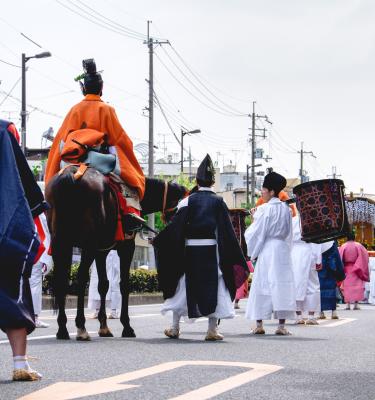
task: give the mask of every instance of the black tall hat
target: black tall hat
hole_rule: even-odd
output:
[[[197,172],[196,177],[197,181],[203,182],[208,185],[213,185],[215,182],[215,169],[210,156],[211,155],[207,154],[199,166]]]
[[[101,92],[103,85],[103,81],[100,72],[97,72],[95,60],[93,59],[86,59],[82,61],[84,73],[75,78],[75,80],[80,82],[81,89],[84,95],[91,93],[97,93]]]
[[[263,187],[269,190],[273,190],[277,193],[278,193],[283,189],[285,188],[287,184],[287,180],[281,175],[277,173],[272,171],[266,175],[264,180]]]

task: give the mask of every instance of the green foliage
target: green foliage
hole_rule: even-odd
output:
[[[137,293],[150,293],[158,291],[158,285],[157,272],[139,269],[140,270],[130,270],[130,292]],[[79,263],[74,263],[71,268],[69,280],[68,294],[73,295],[77,295],[78,289],[78,273]],[[53,268],[50,273],[46,276],[43,282],[43,293],[48,294],[52,294],[53,276]]]
[[[41,165],[34,165],[33,167],[32,165],[32,170],[33,174],[36,179],[38,178],[40,173],[41,173],[42,169]]]
[[[132,270],[130,273],[130,292],[141,293],[150,293],[158,291],[158,286],[157,271],[151,271],[139,269],[137,270]]]
[[[175,182],[191,190],[195,185],[196,184],[195,179],[190,180],[189,177],[181,173]]]
[[[162,219],[162,214],[161,212],[157,212],[156,214],[155,212],[155,227],[157,231],[160,231],[164,229],[166,225],[165,224]]]

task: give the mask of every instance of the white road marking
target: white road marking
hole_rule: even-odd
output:
[[[36,336],[32,336],[27,338],[27,341],[39,340],[52,338],[56,338],[56,334],[52,334],[54,335]],[[5,344],[10,342],[7,340],[2,340],[1,339],[0,344]],[[69,335],[74,337],[76,336],[76,332],[70,332]],[[87,333],[92,334],[97,334],[97,332],[95,331],[90,331]]]
[[[129,317],[132,318],[142,318],[154,316],[159,316],[162,314],[158,313],[154,313],[152,314],[136,314],[134,315],[130,314]],[[57,316],[43,316],[38,319],[42,320],[56,320],[57,318]],[[76,315],[67,315],[67,319],[70,320],[75,319],[76,317]],[[90,316],[85,316],[86,320],[96,320],[94,318],[90,318]],[[109,319],[108,316],[107,319]]]
[[[252,363],[220,361],[176,361],[163,363],[155,366],[134,371],[90,382],[59,382],[46,387],[33,393],[23,396],[17,400],[49,400],[53,398],[55,400],[68,400],[118,391],[128,389],[136,388],[141,385],[130,385],[124,383],[161,373],[169,371],[186,366],[218,366],[247,368],[249,370],[231,377],[197,389],[176,397],[171,398],[168,400],[206,400],[272,373],[279,371],[283,367],[276,365]]]
[[[341,318],[338,320],[324,320],[324,323],[320,322],[319,321],[319,325],[312,325],[312,327],[328,328],[332,328],[346,324],[352,322],[356,320],[355,318]],[[334,321],[336,322],[331,322]]]

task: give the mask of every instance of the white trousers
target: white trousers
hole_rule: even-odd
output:
[[[34,315],[40,315],[42,308],[42,284],[43,280],[42,263],[38,262],[32,268],[31,276],[29,280],[32,298],[34,311]]]
[[[107,277],[109,281],[109,287],[106,298],[106,306],[111,309],[120,311],[121,307],[121,298],[122,300],[120,289],[120,261],[116,251],[112,250],[107,257],[107,261],[106,265],[107,269]],[[98,279],[97,270],[95,262],[94,262],[91,267],[89,290],[88,303],[88,308],[91,310],[95,310],[100,308],[100,295],[98,291]]]

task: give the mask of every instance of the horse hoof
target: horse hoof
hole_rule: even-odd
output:
[[[113,337],[113,335],[109,329],[110,328],[103,328],[98,331],[98,335],[101,337]]]
[[[127,327],[129,328],[124,328],[122,332],[122,337],[128,337],[132,338],[136,337],[136,335],[134,331],[131,327]]]
[[[58,331],[56,335],[56,339],[61,340],[69,340],[70,338],[68,331]]]
[[[77,333],[76,338],[77,341],[91,341],[91,337],[90,336],[86,330],[87,329],[77,329]]]

